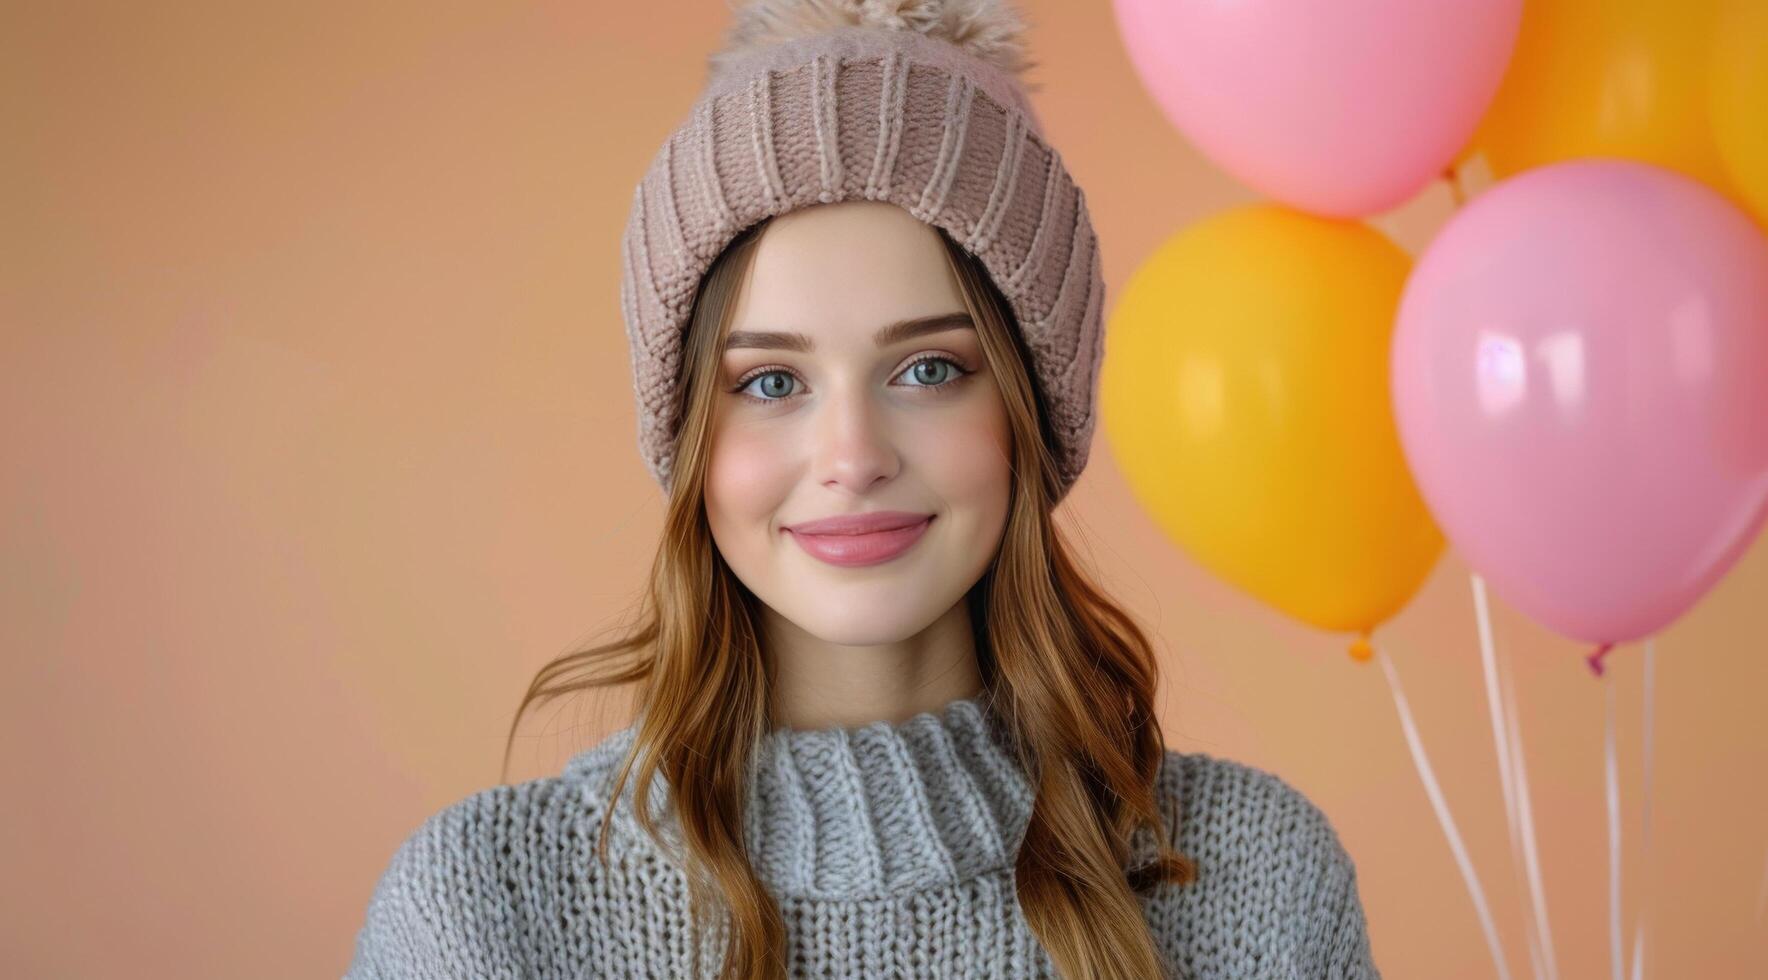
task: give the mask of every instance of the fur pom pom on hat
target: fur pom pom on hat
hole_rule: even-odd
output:
[[[756,0],[739,9],[726,36],[725,48],[710,58],[713,77],[744,53],[784,41],[811,36],[841,27],[858,26],[913,31],[954,44],[968,54],[1019,78],[1032,66],[1025,49],[1026,23],[1010,4],[996,0]]]
[[[725,246],[742,231],[765,218],[810,206],[853,199],[889,201],[942,230],[980,260],[1009,305],[1032,360],[1029,366],[1049,419],[1062,499],[1086,465],[1095,423],[1097,381],[1102,360],[1104,287],[1097,243],[1083,195],[1047,142],[1019,77],[1027,67],[1023,22],[1007,0],[754,0],[736,11],[723,48],[708,59],[708,84],[684,121],[667,138],[635,190],[622,247],[621,300],[632,359],[641,455],[660,486],[669,489],[679,426],[682,342],[701,279]]]

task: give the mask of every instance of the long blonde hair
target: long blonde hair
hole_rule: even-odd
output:
[[[1188,883],[1197,877],[1194,862],[1170,848],[1153,785],[1166,748],[1152,707],[1158,664],[1145,634],[1078,567],[1050,518],[1059,483],[1043,404],[1026,367],[1030,361],[1007,304],[979,261],[937,228],[1007,411],[1012,431],[1012,488],[1005,532],[996,559],[967,595],[983,684],[1035,789],[1035,804],[1014,863],[1017,895],[1024,917],[1062,976],[1071,980],[1160,977],[1166,974],[1138,901],[1160,882]],[[722,560],[709,531],[702,496],[723,337],[765,220],[733,239],[702,280],[683,342],[682,421],[661,540],[633,630],[615,640],[563,655],[542,667],[519,704],[506,747],[505,774],[517,726],[528,708],[576,691],[634,682],[638,721],[610,799],[617,799],[636,766],[636,799],[649,799],[655,773],[664,774],[692,871],[688,877],[696,927],[703,909],[729,915],[730,938],[720,978],[782,978],[785,928],[778,906],[748,862],[743,823],[748,758],[772,725],[756,601]],[[1127,870],[1131,836],[1139,825],[1151,830],[1159,852],[1153,864]],[[645,832],[658,839],[648,806],[634,809]],[[603,821],[597,852],[605,862],[609,824]]]

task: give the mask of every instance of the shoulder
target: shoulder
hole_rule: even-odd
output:
[[[1375,977],[1358,890],[1356,868],[1326,812],[1296,786],[1272,772],[1228,758],[1167,749],[1157,785],[1170,845],[1197,865],[1198,879],[1166,896],[1208,941],[1207,948],[1190,948],[1180,955],[1203,975],[1243,975],[1235,970],[1258,962],[1292,964],[1300,976]]]
[[[1200,752],[1184,752],[1167,749],[1160,778],[1160,797],[1176,821],[1176,845],[1182,850],[1227,862],[1256,860],[1266,862],[1272,872],[1282,872],[1296,865],[1316,866],[1345,856],[1338,835],[1326,813],[1297,787],[1274,773],[1236,760]]]
[[[523,809],[530,804],[536,788],[531,784],[500,786],[476,792],[429,815],[403,838],[379,877],[365,911],[345,980],[408,980],[455,975],[462,970],[489,978],[522,976],[518,949],[501,935],[499,910],[508,907],[521,883],[502,874],[514,859],[509,843],[522,840]]]
[[[548,907],[564,881],[593,874],[597,863],[591,858],[606,807],[597,767],[570,769],[562,775],[491,787],[472,793],[423,818],[398,844],[372,891],[345,980],[383,980],[453,976],[518,977],[527,975],[527,950],[537,935],[559,920]],[[572,760],[575,766],[591,753]]]

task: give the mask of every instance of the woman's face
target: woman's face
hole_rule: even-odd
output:
[[[892,203],[852,200],[788,212],[765,228],[736,302],[724,352],[705,493],[710,530],[725,561],[774,614],[824,642],[857,647],[892,643],[912,638],[958,605],[993,560],[1004,528],[1009,494],[1010,434],[1005,409],[936,231]],[[886,511],[930,516],[922,530],[843,538],[801,535],[788,528],[805,522]],[[879,338],[880,330],[924,318],[934,318],[925,331]]]

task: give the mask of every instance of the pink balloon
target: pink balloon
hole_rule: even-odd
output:
[[[1442,174],[1469,140],[1498,88],[1518,35],[1523,0],[1113,0],[1120,33],[1138,75],[1170,121],[1221,168],[1268,197],[1320,215],[1356,218],[1394,207]]]
[[[1417,262],[1403,292],[1391,355],[1392,394],[1402,447],[1421,492],[1449,540],[1507,602],[1561,634],[1593,643],[1621,643],[1651,635],[1684,613],[1738,559],[1768,515],[1768,238],[1721,195],[1693,179],[1650,165],[1617,159],[1583,159],[1529,170],[1480,194],[1448,223]]]

